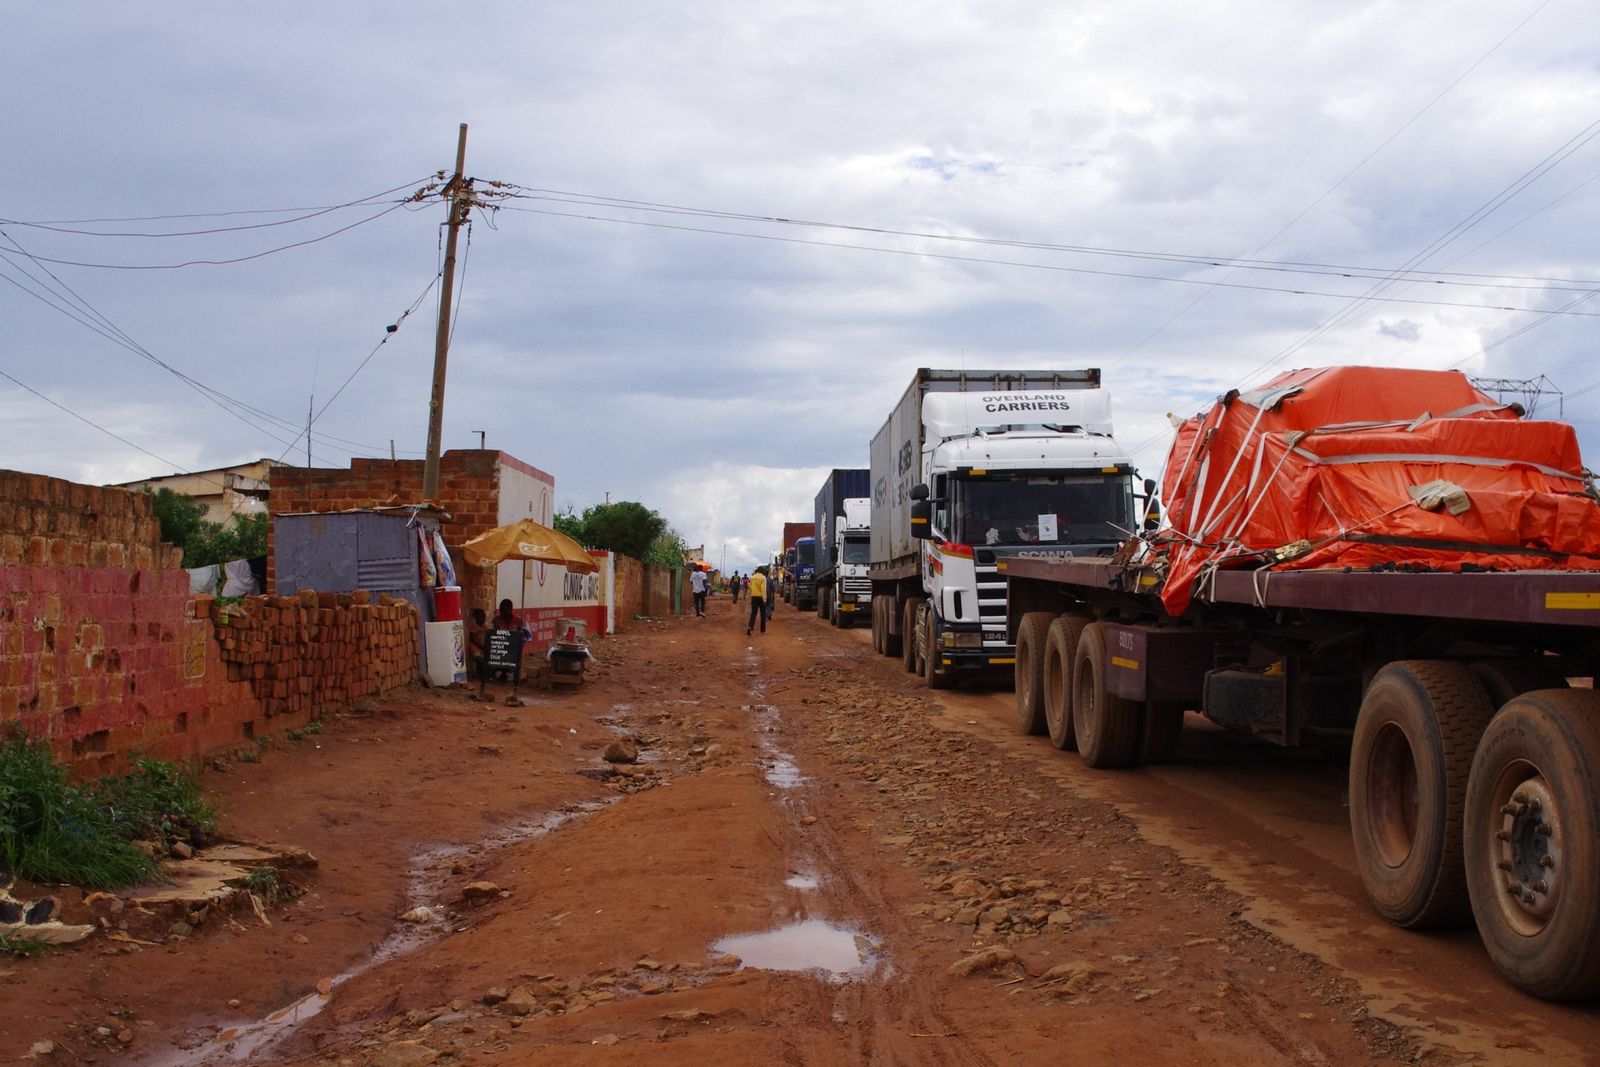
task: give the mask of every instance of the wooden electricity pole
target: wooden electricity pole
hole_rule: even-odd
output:
[[[460,126],[454,175],[444,189],[450,196],[446,243],[432,383],[422,497],[428,501],[436,500],[439,486],[443,404],[450,329],[449,331],[458,233],[470,210],[471,197],[464,178],[464,166],[468,125],[463,122]]]

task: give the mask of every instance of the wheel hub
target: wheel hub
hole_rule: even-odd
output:
[[[1542,928],[1553,913],[1560,896],[1563,868],[1563,838],[1558,808],[1544,778],[1536,773],[1515,785],[1500,807],[1501,822],[1495,834],[1497,863],[1506,902],[1512,905],[1511,911],[1523,920],[1518,926],[1529,932]]]

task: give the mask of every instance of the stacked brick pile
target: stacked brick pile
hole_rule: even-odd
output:
[[[301,719],[318,714],[328,706],[342,706],[414,681],[419,659],[419,620],[415,605],[383,596],[379,604],[371,604],[368,593],[333,594],[304,591],[296,597],[250,597],[228,605],[210,602],[208,608],[229,680],[247,682],[267,716],[291,715]]]

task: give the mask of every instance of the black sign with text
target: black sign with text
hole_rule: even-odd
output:
[[[523,634],[519,631],[494,629],[487,632],[485,639],[485,655],[489,669],[504,670],[516,669],[520,664],[523,642]]]

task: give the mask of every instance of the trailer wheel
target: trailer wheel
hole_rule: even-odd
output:
[[[935,614],[930,601],[926,608],[923,630],[922,657],[923,673],[929,688],[935,690],[953,689],[957,681],[953,676],[939,673],[940,649]]]
[[[1043,735],[1047,730],[1044,709],[1044,663],[1049,628],[1055,617],[1051,612],[1027,612],[1019,623],[1015,649],[1014,684],[1018,728],[1024,735]]]
[[[1536,996],[1558,1000],[1585,999],[1600,995],[1600,774],[1600,693],[1555,688],[1513,698],[1490,723],[1478,746],[1467,789],[1465,848],[1467,883],[1480,935],[1496,967],[1516,986]]]
[[[1168,701],[1147,701],[1142,705],[1141,728],[1137,762],[1141,764],[1152,764],[1170,762],[1175,758],[1180,747],[1186,708],[1181,704]]]
[[[1043,669],[1043,700],[1047,730],[1052,743],[1060,750],[1077,750],[1072,711],[1073,677],[1072,671],[1077,644],[1088,620],[1079,616],[1062,615],[1051,622],[1047,633]]]
[[[1105,624],[1092,621],[1083,628],[1074,657],[1072,710],[1074,729],[1080,754],[1087,765],[1094,768],[1118,768],[1130,766],[1134,760],[1140,735],[1138,703],[1110,694],[1105,685]]]
[[[908,600],[903,604],[902,619],[902,636],[901,653],[902,665],[907,673],[916,673],[918,668],[917,655],[920,647],[917,639],[916,624],[920,601]]]
[[[842,615],[836,594],[830,593],[829,600],[828,621],[834,628],[844,628],[847,624]]]
[[[883,634],[884,654],[891,657],[901,655],[903,643],[907,636],[903,633],[898,635],[892,632],[892,624],[894,620],[895,605],[893,599],[885,604],[885,609],[883,613]]]
[[[871,627],[871,642],[873,653],[877,655],[883,655],[882,636],[882,606],[883,600],[881,596],[875,595],[872,602]]]
[[[1523,659],[1493,659],[1480,661],[1472,665],[1472,670],[1487,691],[1492,705],[1497,709],[1504,706],[1517,696],[1537,690],[1568,688],[1567,679],[1548,657],[1534,657]]]
[[[1484,689],[1465,664],[1441,661],[1394,661],[1380,670],[1365,692],[1353,738],[1349,778],[1350,817],[1359,874],[1376,909],[1389,921],[1408,929],[1463,925],[1470,918],[1462,854],[1462,831],[1467,778],[1476,744],[1495,711]]]

